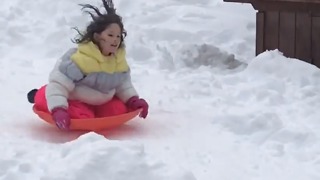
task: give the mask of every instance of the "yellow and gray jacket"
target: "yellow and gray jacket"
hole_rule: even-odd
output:
[[[63,55],[56,64],[49,77],[49,82],[46,88],[46,95],[49,111],[56,107],[68,107],[67,99],[74,100],[78,100],[85,103],[93,105],[99,105],[107,102],[115,96],[116,96],[124,102],[126,102],[130,97],[138,95],[131,81],[130,70],[125,57],[125,48],[120,48],[114,56],[107,57],[102,54],[96,45],[91,42],[85,44],[81,44],[76,48],[72,48]]]

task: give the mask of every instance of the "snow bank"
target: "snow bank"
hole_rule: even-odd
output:
[[[16,138],[2,136],[0,143],[5,145],[0,146],[1,157],[0,160],[0,179],[9,180],[21,180],[19,179],[32,180],[38,179],[47,180],[61,179],[68,180],[108,179],[116,180],[129,179],[135,180],[137,179],[146,180],[161,180],[165,179],[174,180],[196,180],[191,173],[182,171],[172,175],[172,171],[178,167],[167,167],[164,162],[155,162],[144,149],[143,145],[136,143],[123,141],[107,140],[102,136],[97,135],[93,133],[90,133],[79,137],[76,141],[63,144],[56,144],[46,143]],[[164,170],[168,173],[163,174]]]

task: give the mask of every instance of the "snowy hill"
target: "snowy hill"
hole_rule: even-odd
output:
[[[0,63],[1,68],[0,77],[2,105],[0,109],[0,180],[87,180],[92,179],[129,180],[320,180],[320,145],[319,141],[320,113],[316,111],[320,106],[320,72],[318,68],[296,59],[290,59],[283,56],[277,50],[264,53],[254,58],[255,38],[255,12],[250,5],[225,3],[220,0],[166,0],[158,1],[136,0],[115,0],[115,5],[118,11],[123,17],[128,35],[126,39],[128,58],[132,71],[133,82],[139,92],[150,103],[150,114],[146,120],[137,118],[118,129],[94,133],[74,132],[62,132],[43,122],[33,113],[26,97],[27,91],[41,86],[47,82],[48,74],[55,62],[66,50],[74,45],[71,40],[76,34],[72,27],[84,28],[90,18],[81,12],[78,3],[92,3],[99,6],[100,1],[44,0],[29,1],[17,0],[3,0],[0,9],[0,52],[2,56]]]

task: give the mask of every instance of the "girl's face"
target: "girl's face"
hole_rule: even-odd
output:
[[[115,53],[119,46],[121,41],[121,30],[119,25],[115,23],[112,23],[103,31],[99,34],[95,32],[94,37],[97,43],[99,44],[102,54],[106,56],[109,56]]]

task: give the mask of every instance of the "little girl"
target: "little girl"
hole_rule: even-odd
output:
[[[29,102],[34,102],[36,107],[40,110],[50,112],[58,128],[63,129],[68,129],[70,125],[70,118],[89,118],[110,116],[125,113],[131,110],[142,109],[140,117],[146,118],[148,111],[148,105],[146,101],[139,96],[131,82],[130,69],[127,63],[125,55],[125,48],[123,42],[126,33],[120,16],[116,14],[112,0],[102,0],[105,9],[107,13],[103,14],[95,7],[89,4],[81,5],[85,9],[91,9],[95,11],[96,15],[88,11],[85,11],[90,14],[93,20],[87,27],[85,35],[79,32],[80,38],[75,41],[79,47],[68,50],[60,59],[56,64],[49,77],[49,83],[38,90],[34,89],[28,93]]]

